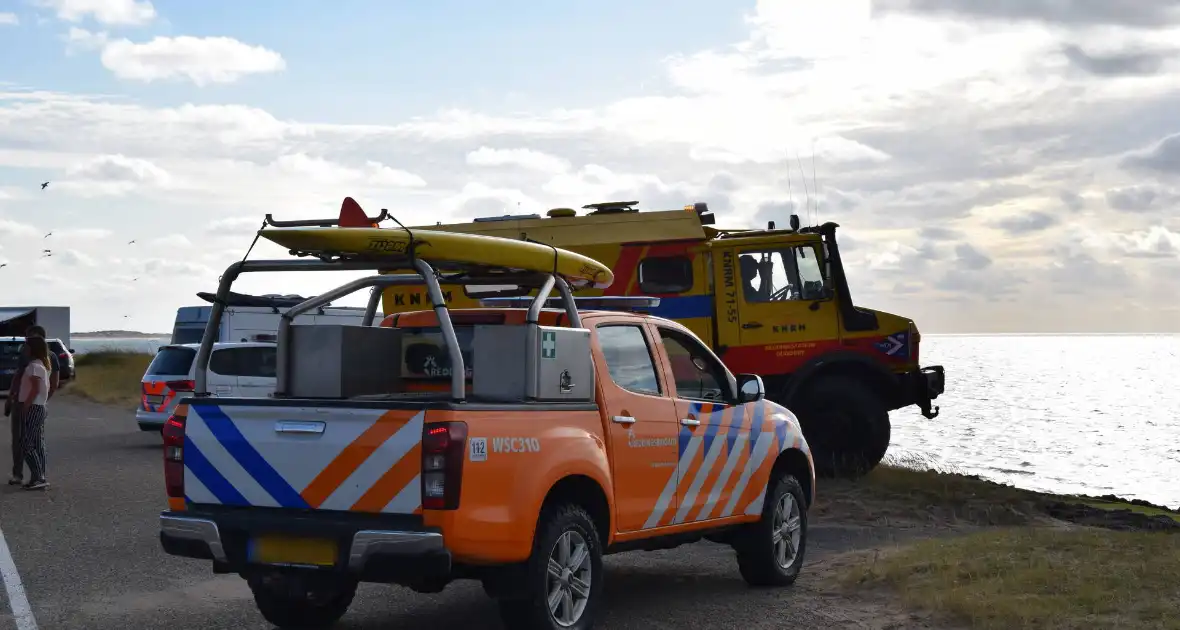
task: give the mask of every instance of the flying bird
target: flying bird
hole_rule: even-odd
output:
[[[129,240],[128,244],[134,244],[136,241],[134,239],[130,241]]]
[[[46,181],[41,184],[41,188],[42,190],[46,189],[50,182]]]
[[[4,267],[8,266],[8,263],[0,263],[0,268],[4,268]]]
[[[53,233],[51,230],[50,232],[46,234],[43,238],[47,238],[53,234]]]

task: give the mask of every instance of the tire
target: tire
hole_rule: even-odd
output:
[[[855,478],[863,476],[880,464],[886,454],[891,438],[891,423],[885,405],[871,388],[860,379],[844,375],[825,376],[805,385],[801,394],[803,398],[799,415],[805,436],[812,450],[817,476]]]
[[[283,630],[324,630],[332,627],[346,613],[352,602],[357,588],[357,581],[328,578],[314,581],[296,571],[251,575],[248,580],[257,608],[267,621]]]
[[[507,630],[588,630],[593,627],[602,599],[603,577],[602,549],[597,530],[588,513],[580,506],[573,504],[557,504],[544,508],[539,519],[532,553],[524,568],[523,598],[515,599],[499,599],[501,620]],[[555,612],[548,603],[550,594],[558,590],[569,595],[560,599]],[[566,565],[560,572],[550,575],[550,560]],[[585,558],[578,563],[579,549],[585,549]],[[570,615],[564,613],[571,602],[575,606]],[[570,543],[568,556],[563,549],[566,542]],[[585,597],[579,597],[579,590],[584,591]],[[571,566],[577,570],[570,572]]]
[[[750,586],[761,587],[781,587],[793,584],[801,571],[805,555],[808,525],[806,504],[802,486],[793,475],[784,474],[776,478],[772,478],[768,489],[761,519],[740,533],[734,546],[741,575]]]

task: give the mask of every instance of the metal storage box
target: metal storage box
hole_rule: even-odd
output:
[[[291,326],[287,356],[289,361],[288,396],[298,398],[347,398],[355,396],[393,393],[399,391],[401,380],[400,366],[402,331],[394,328],[355,325],[307,324]]]
[[[474,326],[472,393],[475,399],[502,401],[557,401],[592,402],[595,398],[595,377],[590,346],[590,331],[582,328],[551,327],[531,324]]]

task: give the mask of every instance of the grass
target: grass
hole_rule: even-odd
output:
[[[877,586],[892,589],[907,606],[928,611],[981,630],[1096,628],[1155,628],[1163,630],[1180,630],[1180,535],[1162,533],[1116,532],[1086,528],[1069,529],[1024,527],[996,529],[947,539],[932,539],[862,559],[839,572],[835,578],[843,589],[856,590]]]
[[[895,462],[878,467],[862,478],[855,480],[825,480],[819,488],[815,514],[831,513],[850,516],[853,520],[890,521],[924,521],[931,524],[960,523],[975,525],[1014,525],[1025,524],[1043,515],[1043,504],[1050,496],[955,472],[951,469],[922,469],[929,465],[911,461]]]
[[[1180,523],[1180,513],[1171,510],[1134,504],[1127,502],[1117,502],[1092,499],[1085,499],[1079,502],[1088,506],[1110,511],[1113,510],[1129,510],[1133,512],[1150,516],[1166,516]]]
[[[100,403],[124,406],[133,406],[139,404],[141,395],[141,380],[148,365],[154,357],[150,354],[126,351],[100,351],[80,355],[75,358],[77,373],[76,380],[67,386],[63,392]]]

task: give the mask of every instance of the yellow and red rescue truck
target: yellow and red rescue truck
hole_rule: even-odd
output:
[[[476,579],[497,600],[506,628],[591,630],[603,604],[604,553],[669,548],[704,539],[733,546],[741,575],[753,586],[788,586],[802,569],[815,482],[814,466],[797,420],[789,410],[768,400],[760,376],[732,373],[689,329],[670,320],[610,308],[611,297],[579,305],[570,285],[609,286],[614,275],[601,263],[569,252],[506,239],[364,227],[332,227],[307,230],[264,230],[259,234],[316,260],[242,261],[225,270],[196,361],[194,393],[181,401],[163,429],[165,482],[169,508],[160,517],[162,547],[171,555],[211,561],[215,573],[236,573],[247,580],[261,614],[279,628],[329,628],[346,613],[361,582],[400,584],[427,593],[440,591],[454,579]],[[282,315],[277,334],[277,381],[272,397],[212,396],[206,370],[231,284],[241,272],[335,270],[399,271],[367,276],[294,306]],[[361,289],[392,285],[425,286],[429,309],[386,316],[376,326],[372,309],[360,325],[294,323],[299,314]],[[458,276],[473,287],[509,283],[538,291],[528,308],[489,308],[449,311],[436,278]],[[551,291],[561,296],[561,309],[543,308]],[[433,369],[406,369],[419,361]]]
[[[836,237],[837,223],[801,228],[797,216],[791,215],[789,227],[777,228],[773,222],[765,229],[723,229],[712,227],[716,217],[703,202],[679,210],[639,212],[634,201],[587,204],[584,215],[566,207],[549,211],[546,217],[534,214],[479,218],[467,223],[430,225],[421,229],[529,240],[583,254],[610,266],[617,280],[607,288],[578,291],[580,296],[659,296],[660,304],[649,313],[680,322],[708,344],[734,372],[761,374],[765,381],[769,398],[799,414],[821,475],[858,476],[874,468],[886,454],[891,434],[889,411],[916,405],[927,419],[939,414],[931,402],[944,392],[943,366],[920,366],[920,332],[911,318],[858,306],[851,296]],[[476,307],[483,296],[520,294],[516,287],[464,287],[444,282],[443,289],[451,309]],[[385,314],[422,308],[424,293],[417,287],[389,287],[382,298]]]

